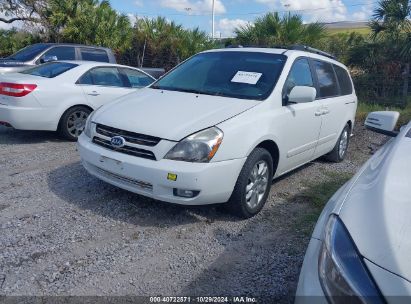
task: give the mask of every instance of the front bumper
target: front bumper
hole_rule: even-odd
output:
[[[318,262],[320,250],[322,245],[322,241],[312,238],[308,246],[301,271],[298,284],[295,301],[296,304],[321,303],[328,304],[327,300],[320,284],[318,272]]]
[[[78,141],[78,149],[82,160],[82,164],[89,173],[111,184],[132,192],[166,202],[187,205],[199,205],[219,203],[223,203],[229,200],[240,172],[247,158],[211,163],[190,163],[163,159],[156,161],[135,157],[106,149],[92,143],[90,138],[82,134]],[[193,198],[176,197],[173,193],[173,189],[178,189],[199,191],[198,195]],[[176,181],[167,179],[169,174],[177,175]]]

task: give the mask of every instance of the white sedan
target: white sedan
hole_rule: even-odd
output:
[[[135,91],[135,89],[145,87],[156,81],[153,77],[138,69],[109,63],[60,61],[47,63],[22,72],[5,74],[0,76],[0,125],[11,127],[22,130],[36,130],[59,131],[62,136],[70,140],[76,140],[83,130],[87,117],[92,111],[117,98]]]
[[[395,112],[374,112],[369,115],[366,121],[366,127],[374,131],[394,137],[370,159],[355,176],[332,197],[321,214],[314,231],[304,261],[297,290],[296,303],[343,303],[409,303],[411,296],[411,223],[410,219],[411,207],[411,122],[406,126],[402,127],[400,132],[393,131],[399,115]]]

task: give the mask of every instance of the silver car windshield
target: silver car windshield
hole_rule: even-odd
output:
[[[177,67],[165,76],[152,85],[151,88],[156,89],[186,92],[209,95],[230,97],[244,99],[249,99],[264,100],[270,95],[274,88],[281,73],[287,57],[283,55],[277,54],[254,52],[232,51],[223,51],[221,52],[214,52],[202,53],[194,56]]]

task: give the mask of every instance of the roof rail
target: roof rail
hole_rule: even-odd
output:
[[[336,56],[335,56],[331,54],[305,45],[296,44],[294,45],[289,46],[277,45],[270,46],[252,45],[231,45],[224,47],[227,48],[271,48],[276,49],[295,50],[304,51],[324,56],[332,59],[337,60]]]
[[[333,55],[329,53],[304,45],[300,45],[296,44],[298,45],[293,45],[287,48],[287,49],[292,50],[296,50],[305,51],[316,54],[324,56],[336,60],[337,58]]]

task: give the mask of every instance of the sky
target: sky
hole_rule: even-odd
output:
[[[378,3],[377,1],[369,0],[215,0],[215,10],[216,14],[215,23],[217,37],[228,37],[233,36],[233,29],[251,22],[256,18],[270,11],[278,11],[282,13],[291,12],[301,14],[306,23],[315,21],[326,22],[351,21],[367,21],[372,14],[373,10]],[[211,23],[212,0],[110,0],[112,7],[122,13],[129,15],[131,20],[135,20],[135,16],[152,18],[158,16],[162,16],[181,24],[187,28],[193,28],[197,27],[211,34]]]

